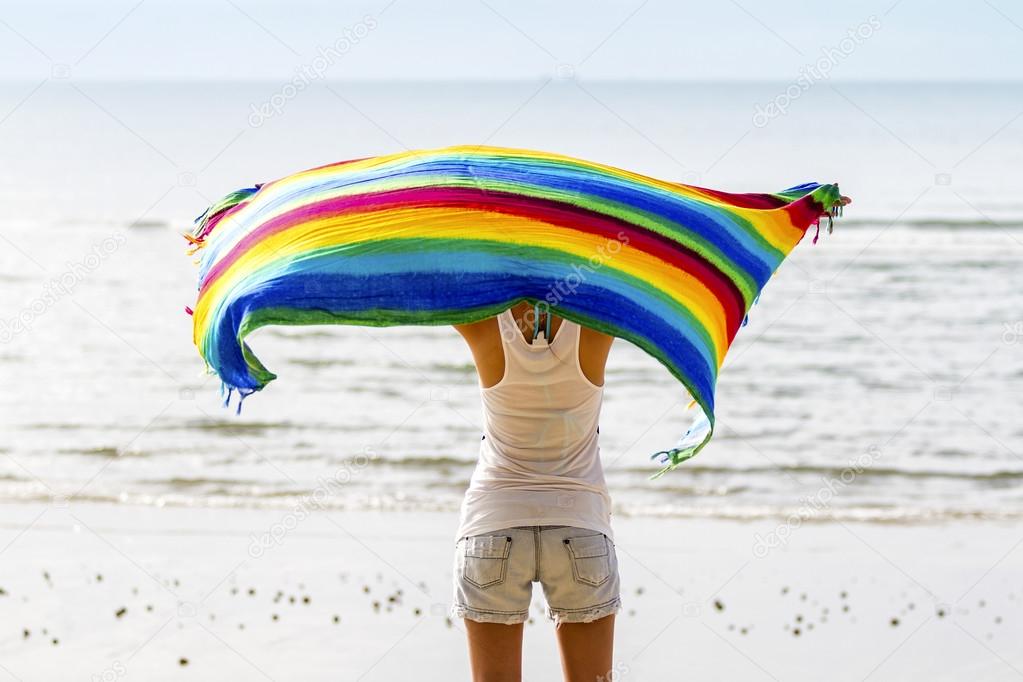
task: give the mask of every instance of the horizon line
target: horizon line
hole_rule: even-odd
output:
[[[511,84],[515,83],[532,84],[549,81],[553,84],[566,84],[574,82],[628,84],[721,84],[725,85],[752,84],[774,85],[792,83],[793,79],[703,78],[560,78],[551,76],[514,78],[392,78],[388,77],[370,78],[334,78],[314,79],[311,83],[321,82],[331,84],[433,84],[437,83],[460,84]],[[59,82],[123,83],[144,84],[179,83],[199,84],[234,83],[288,83],[293,77],[274,78],[270,77],[249,78],[227,77],[223,78],[197,77],[141,78],[136,76],[120,77],[106,77],[66,78],[51,76],[43,79],[23,77],[0,77],[0,83],[35,84],[41,80]],[[1023,79],[902,78],[828,78],[819,83],[896,85],[903,84],[1023,85]]]

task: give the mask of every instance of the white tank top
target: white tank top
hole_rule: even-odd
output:
[[[461,507],[461,518],[456,538],[522,525],[569,525],[601,532],[614,540],[610,522],[611,504],[599,456],[598,423],[604,387],[592,384],[583,374],[579,361],[580,325],[564,319],[551,344],[541,335],[531,344],[526,341],[509,309],[498,316],[505,361],[504,377],[493,387],[481,387],[484,430],[479,459]]]

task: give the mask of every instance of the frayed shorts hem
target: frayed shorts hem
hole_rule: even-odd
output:
[[[490,611],[474,609],[463,605],[456,604],[452,606],[450,613],[452,617],[459,618],[465,618],[476,622],[506,624],[511,625],[523,623],[528,619],[528,610],[515,612]]]
[[[604,603],[580,609],[555,609],[549,606],[546,609],[546,617],[557,625],[564,623],[587,623],[595,621],[622,610],[621,597],[617,597]]]

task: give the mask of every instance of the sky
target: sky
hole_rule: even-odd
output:
[[[647,0],[540,2],[533,0],[356,0],[272,2],[265,0],[55,0],[21,2],[0,1],[0,79],[36,81],[47,78],[86,80],[281,80],[304,70],[332,80],[520,80],[562,76],[584,79],[701,80],[790,80],[822,59],[834,80],[1018,80],[1023,78],[1023,3],[1011,0],[889,0],[852,2],[721,0]]]

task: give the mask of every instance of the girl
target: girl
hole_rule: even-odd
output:
[[[465,619],[473,680],[520,680],[523,624],[528,618],[533,582],[541,583],[547,603],[546,617],[554,621],[565,679],[591,681],[611,678],[614,614],[621,609],[617,560],[610,521],[610,501],[599,456],[598,420],[602,399],[605,363],[614,338],[551,314],[545,304],[521,302],[492,319],[455,327],[470,346],[479,377],[484,415],[484,430],[479,460],[463,502],[455,549],[453,615]]]

